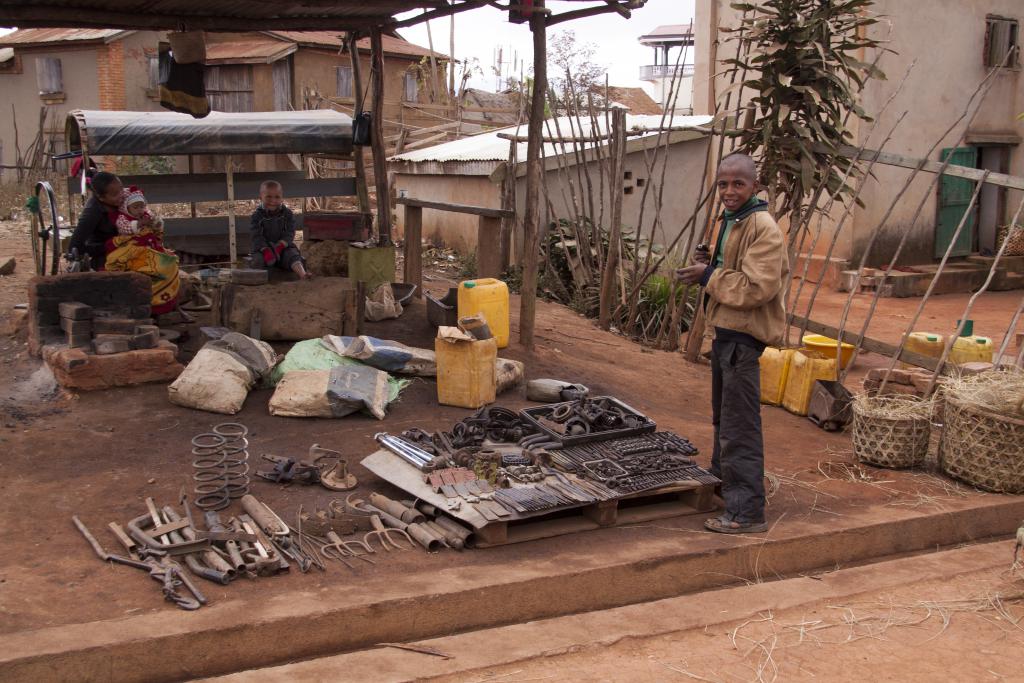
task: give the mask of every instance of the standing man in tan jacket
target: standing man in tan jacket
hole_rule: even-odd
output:
[[[722,533],[756,533],[766,531],[763,442],[760,411],[759,359],[765,347],[781,343],[786,322],[785,284],[790,273],[784,235],[768,211],[767,202],[757,198],[757,168],[752,158],[744,154],[731,154],[721,161],[715,184],[725,210],[713,253],[698,247],[694,265],[676,270],[676,277],[685,284],[701,284],[705,289],[705,326],[712,334],[712,391],[714,438],[711,471],[722,480],[722,496],[725,502],[725,513],[704,523],[707,529]]]

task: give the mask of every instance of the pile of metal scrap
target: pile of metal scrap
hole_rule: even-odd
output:
[[[516,412],[492,405],[455,424],[452,429],[431,434],[419,429],[408,430],[400,436],[378,433],[376,441],[422,473],[423,480],[434,493],[445,497],[447,511],[457,511],[467,504],[488,521],[499,521],[541,512],[586,505],[681,484],[717,484],[719,480],[694,462],[697,449],[686,439],[670,432],[655,432],[656,424],[651,419],[613,397],[580,398]]]
[[[187,574],[223,585],[243,576],[251,578],[289,571],[292,561],[304,572],[315,566],[323,571],[323,563],[304,549],[297,535],[274,511],[251,495],[242,496],[241,503],[245,513],[224,520],[217,511],[209,510],[204,513],[204,525],[194,517],[186,495],[181,493],[181,511],[172,506],[157,507],[152,498],[146,498],[147,512],[131,520],[124,527],[112,521],[108,526],[126,554],[120,555],[106,552],[98,541],[76,516],[71,519],[101,559],[145,570],[162,583],[164,598],[187,610],[197,609],[208,601]]]

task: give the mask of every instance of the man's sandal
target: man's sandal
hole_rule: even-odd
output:
[[[754,523],[756,522],[743,523],[732,520],[723,515],[719,517],[708,519],[704,522],[705,528],[716,533],[731,534],[756,533],[766,532],[768,527],[766,522]]]

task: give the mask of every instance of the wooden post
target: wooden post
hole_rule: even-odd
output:
[[[604,330],[609,330],[611,321],[611,306],[614,296],[620,249],[623,194],[623,175],[625,158],[626,126],[626,116],[624,108],[617,108],[612,111],[611,168],[609,175],[609,193],[611,201],[609,245],[602,276],[599,304],[599,326]]]
[[[386,167],[386,147],[383,134],[384,102],[384,91],[382,34],[380,26],[374,26],[371,30],[371,48],[372,124],[372,133],[371,140],[377,201],[378,246],[391,246],[391,214],[390,197]]]
[[[234,203],[235,199],[233,169],[233,158],[230,154],[225,157],[225,164],[227,191],[228,213],[229,245],[229,257],[232,269],[236,265],[237,257],[236,226],[236,221]]]
[[[496,278],[500,277],[502,270],[501,228],[502,220],[496,217],[479,215],[477,242],[477,268],[479,277],[488,278]]]
[[[194,172],[194,156],[190,154],[188,157],[188,172],[191,176]],[[197,218],[196,203],[194,202],[189,202],[190,210],[190,214],[192,218]]]
[[[404,209],[405,233],[404,256],[404,275],[403,279],[405,283],[416,285],[415,297],[422,297],[422,207],[405,205]]]
[[[353,119],[357,119],[362,112],[363,91],[361,76],[361,68],[357,46],[358,36],[357,32],[349,32],[348,41],[351,63],[354,101],[353,110]],[[354,165],[356,177],[356,189],[360,212],[364,214],[371,214],[371,209],[366,181],[364,147],[357,147],[353,149]]]
[[[547,91],[546,54],[546,18],[543,11],[534,11],[530,17],[530,25],[533,36],[534,66],[534,78],[528,128],[526,194],[525,198],[522,283],[521,287],[520,328],[520,341],[528,351],[534,348],[534,334],[539,251],[539,222],[541,171],[541,141],[543,134],[545,95]],[[536,10],[544,10],[544,0],[536,0],[534,6]]]

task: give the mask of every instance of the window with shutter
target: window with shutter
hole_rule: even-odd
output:
[[[406,73],[404,77],[404,87],[403,100],[407,102],[418,102],[418,83],[415,74],[410,73]]]
[[[1020,63],[1019,50],[1019,24],[1017,20],[989,16],[986,21],[986,30],[984,48],[984,66],[989,67],[1005,66],[1012,68],[1018,67]]]
[[[36,59],[36,65],[37,83],[40,95],[51,95],[63,93],[62,69],[61,59],[57,58],[40,57]]]
[[[351,66],[340,66],[336,68],[337,78],[337,97],[342,98],[354,98],[353,77],[353,71]]]

